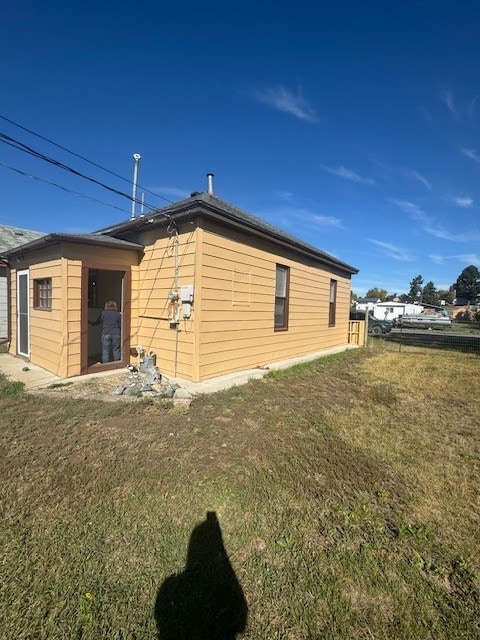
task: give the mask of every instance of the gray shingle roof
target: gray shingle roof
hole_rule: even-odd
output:
[[[198,193],[186,199],[151,212],[142,217],[137,218],[102,229],[96,232],[101,235],[126,236],[130,233],[135,233],[148,222],[153,222],[167,224],[169,219],[183,218],[186,214],[199,215],[210,212],[216,214],[225,222],[232,221],[268,235],[272,239],[286,243],[292,247],[307,253],[316,258],[337,266],[353,274],[358,272],[358,269],[280,229],[269,223],[213,195],[204,192]]]
[[[100,236],[97,234],[74,234],[55,233],[48,234],[18,247],[12,249],[3,253],[7,258],[27,251],[44,248],[49,245],[56,244],[63,242],[85,244],[132,250],[143,250],[143,245],[109,236]]]
[[[36,232],[25,232],[37,234],[33,237],[24,235],[25,240],[20,251],[17,245],[0,247],[0,252],[7,257],[31,250],[41,248],[54,243],[67,242],[89,244],[134,250],[143,250],[143,246],[136,242],[131,242],[128,238],[134,236],[148,224],[167,224],[171,220],[179,220],[199,216],[210,217],[221,223],[230,224],[255,233],[260,237],[302,253],[331,266],[336,267],[353,275],[359,271],[350,265],[259,218],[215,196],[203,192],[136,218],[99,230],[91,234],[54,234],[43,235]]]
[[[0,225],[0,253],[4,253],[7,251],[41,237],[44,233],[11,226]]]

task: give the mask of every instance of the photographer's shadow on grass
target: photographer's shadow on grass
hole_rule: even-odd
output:
[[[186,566],[182,572],[168,577],[159,588],[155,605],[155,614],[159,640],[235,640],[245,629],[247,620],[248,608],[241,586],[230,563],[223,541],[220,526],[215,512],[207,512],[206,519],[197,525],[192,532],[188,547]]]

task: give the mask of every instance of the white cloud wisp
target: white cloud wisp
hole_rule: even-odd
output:
[[[169,196],[182,199],[189,197],[190,192],[179,188],[171,187],[157,186],[153,186],[148,188],[154,192],[161,194],[165,196]]]
[[[440,98],[442,102],[446,105],[453,118],[457,120],[459,116],[458,110],[455,104],[454,100],[453,91],[444,91],[440,93]]]
[[[480,240],[480,232],[476,231],[457,234],[453,234],[440,227],[435,224],[435,219],[427,214],[417,205],[408,201],[392,200],[393,203],[410,216],[412,220],[420,222],[424,231],[429,234],[441,239],[462,243],[477,242]]]
[[[456,260],[463,264],[471,265],[480,266],[480,258],[477,254],[471,253],[466,253],[468,254],[463,254],[444,256],[437,254],[432,254],[428,257],[436,264],[442,264],[448,260]]]
[[[469,197],[456,197],[452,200],[456,205],[460,207],[465,208],[471,207],[473,203],[473,199]]]
[[[332,228],[345,229],[340,219],[332,216],[325,216],[321,215],[313,214],[310,219],[314,222],[316,226],[323,227],[323,228],[328,227]]]
[[[386,242],[379,241],[374,239],[369,239],[369,242],[379,247],[385,255],[396,260],[401,261],[408,262],[413,260],[413,257],[404,249],[393,244]]]
[[[254,97],[259,101],[279,111],[286,113],[306,122],[312,123],[319,121],[315,111],[308,102],[300,90],[295,94],[281,85],[274,88],[266,88],[262,90],[254,89],[252,91]]]
[[[414,170],[412,170],[412,176],[417,180],[423,184],[427,189],[431,190],[432,188],[431,184],[423,175],[418,172]]]
[[[341,166],[334,168],[321,164],[321,168],[326,171],[338,177],[349,180],[356,183],[361,184],[374,185],[374,181],[369,178],[364,178],[360,176],[351,170]]]
[[[476,151],[472,149],[462,148],[462,154],[471,159],[477,163],[480,163],[480,156]]]

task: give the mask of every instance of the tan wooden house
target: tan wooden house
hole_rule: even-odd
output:
[[[11,310],[10,351],[64,378],[137,363],[136,350],[139,345],[148,353],[155,352],[158,368],[167,375],[197,381],[286,359],[347,345],[350,301],[350,279],[357,269],[208,193],[194,193],[191,197],[167,207],[87,235],[50,234],[9,252]],[[100,327],[88,324],[97,318],[107,300],[114,300],[122,314],[122,359],[108,364],[100,364]]]

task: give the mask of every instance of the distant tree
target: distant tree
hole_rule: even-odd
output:
[[[408,303],[410,300],[409,296],[406,294],[401,294],[399,297],[400,302],[406,304],[404,303]]]
[[[387,290],[383,289],[376,288],[372,288],[366,292],[365,297],[369,298],[373,298],[380,299],[382,302],[386,300],[387,294]]]
[[[432,304],[432,305],[437,303],[439,299],[438,292],[433,282],[429,280],[423,288],[422,297],[422,302],[428,304]]]
[[[439,300],[443,300],[448,304],[452,304],[455,296],[455,292],[453,286],[452,286],[447,290],[438,290],[438,298]]]
[[[422,292],[423,278],[420,274],[419,276],[414,277],[410,283],[410,290],[408,296],[410,302],[420,301],[422,296]]]
[[[473,301],[480,293],[480,272],[476,266],[470,265],[464,269],[457,279],[453,286],[456,292],[456,298],[464,298],[469,301]]]
[[[389,294],[387,296],[385,301],[391,301],[398,297],[396,291],[395,293]]]

